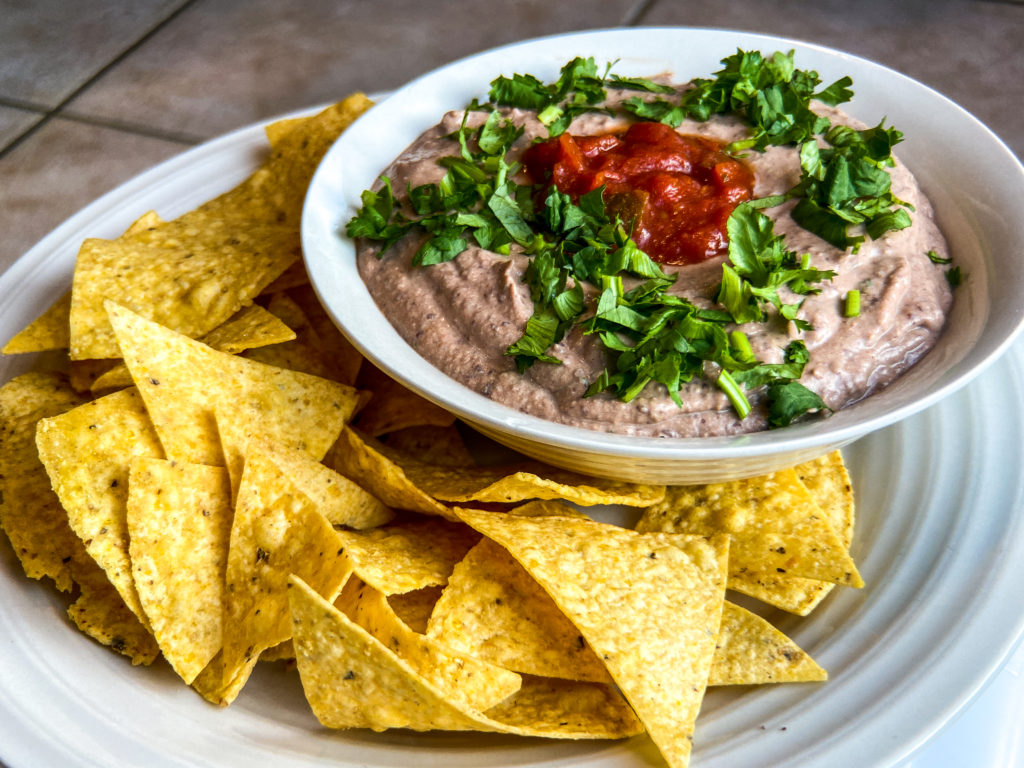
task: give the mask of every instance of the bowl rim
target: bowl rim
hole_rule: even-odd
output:
[[[370,336],[341,314],[332,294],[329,267],[317,245],[317,229],[324,227],[323,193],[331,173],[336,173],[340,155],[361,129],[432,83],[479,62],[500,59],[511,61],[517,53],[537,47],[585,40],[658,35],[724,36],[747,46],[776,46],[778,50],[798,49],[798,53],[814,52],[900,83],[952,111],[988,142],[985,149],[1005,155],[1001,159],[1017,172],[1024,193],[1024,167],[1004,142],[975,116],[933,88],[874,61],[819,44],[786,37],[715,28],[693,27],[611,27],[531,38],[466,56],[419,76],[392,93],[356,121],[329,150],[311,181],[302,220],[302,236],[306,265],[314,288],[330,316],[370,361],[421,396],[449,410],[470,424],[498,434],[514,432],[519,443],[523,440],[584,453],[673,462],[714,458],[740,460],[769,453],[823,451],[904,419],[927,408],[966,385],[1002,355],[1024,328],[1024,311],[1011,321],[1002,338],[980,357],[920,397],[862,419],[858,406],[865,402],[878,402],[887,388],[824,418],[814,419],[784,428],[721,436],[664,438],[635,436],[566,425],[524,413],[479,394],[426,361],[395,333],[400,354],[372,342]],[[490,70],[476,74],[482,89]],[[415,364],[410,371],[410,355],[430,369]],[[336,214],[331,220],[336,228],[342,218]],[[336,234],[338,242],[347,240],[342,233]],[[377,309],[380,318],[391,327],[384,315]],[[984,328],[990,327],[991,318],[985,319]]]

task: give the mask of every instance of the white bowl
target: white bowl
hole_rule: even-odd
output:
[[[311,182],[301,229],[306,261],[314,286],[329,313],[366,357],[399,381],[501,443],[549,463],[582,472],[627,480],[675,484],[717,481],[769,472],[817,456],[926,408],[968,383],[1005,350],[1024,323],[1024,214],[1024,168],[1007,147],[978,120],[934,90],[878,64],[824,47],[776,37],[728,31],[679,28],[630,28],[561,35],[510,45],[460,60],[411,82],[365,114],[332,147]],[[530,72],[549,82],[572,56],[593,56],[599,63],[618,60],[617,73],[643,76],[668,71],[681,81],[711,74],[736,48],[765,52],[795,50],[798,67],[817,70],[825,84],[849,74],[856,96],[843,109],[872,125],[884,116],[907,136],[898,149],[899,158],[914,172],[932,203],[956,261],[968,278],[955,292],[955,303],[944,334],[931,354],[888,388],[831,416],[782,429],[737,436],[705,438],[641,438],[603,433],[549,422],[497,403],[451,379],[417,354],[396,332],[374,302],[356,270],[354,243],[343,235],[344,225],[360,207],[360,191],[370,187],[389,162],[448,110],[462,108],[475,97],[485,97],[489,82],[498,75]]]

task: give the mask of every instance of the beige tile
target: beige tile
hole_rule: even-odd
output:
[[[1024,95],[1024,5],[1014,3],[954,0],[859,0],[853,3],[848,0],[731,0],[727,3],[698,2],[691,0],[657,0],[640,21],[644,25],[685,25],[741,29],[811,41],[842,49],[892,67],[933,87],[971,111],[1005,140],[1019,157],[1024,157],[1024,122],[1021,118]]]
[[[123,52],[182,4],[184,0],[31,0],[27,2],[0,0],[0,96],[34,103],[44,107],[54,107]]]
[[[42,113],[10,107],[0,105],[0,150],[6,147],[36,123],[44,117]]]
[[[65,219],[99,196],[149,167],[186,149],[183,145],[55,118],[0,159],[0,266],[0,272]]]
[[[71,111],[157,127],[175,133],[208,137],[270,115],[339,98],[354,90],[372,91],[393,88],[437,66],[473,52],[520,39],[576,29],[619,24],[638,0],[443,0],[387,0],[348,2],[321,0],[198,0],[88,89],[70,105]]]

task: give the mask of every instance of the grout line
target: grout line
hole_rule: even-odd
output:
[[[58,112],[70,102],[90,87],[118,64],[148,41],[166,24],[174,19],[198,0],[185,0],[179,6],[162,19],[157,22],[134,42],[117,55],[46,113],[44,117],[0,150],[0,159],[2,159],[56,117]]]
[[[189,146],[197,145],[207,138],[184,133],[175,132],[136,123],[123,121],[68,111],[62,111],[58,114],[52,116],[56,119],[101,127],[109,129],[163,140]]]
[[[638,0],[632,8],[628,10],[622,21],[622,26],[635,26],[639,24],[650,9],[658,0]]]

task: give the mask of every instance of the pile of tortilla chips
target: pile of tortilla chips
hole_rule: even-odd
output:
[[[148,213],[118,240],[83,243],[70,293],[7,344],[8,353],[68,348],[68,370],[28,372],[0,387],[0,521],[27,574],[72,595],[68,617],[85,633],[142,665],[162,657],[184,682],[209,701],[226,706],[239,695],[257,664],[293,659],[312,710],[324,726],[342,728],[488,731],[563,739],[609,739],[647,733],[672,767],[687,765],[697,716],[706,687],[825,680],[825,671],[772,624],[725,598],[728,588],[804,616],[837,584],[862,585],[849,553],[853,526],[852,491],[839,453],[768,477],[701,487],[644,486],[585,477],[533,462],[478,467],[451,416],[389,380],[363,361],[334,327],[313,294],[298,258],[298,215],[309,178],[325,148],[369,103],[357,95],[316,116],[268,126],[272,155],[241,186],[172,222]],[[580,509],[611,504],[643,509],[636,531],[593,520]]]

